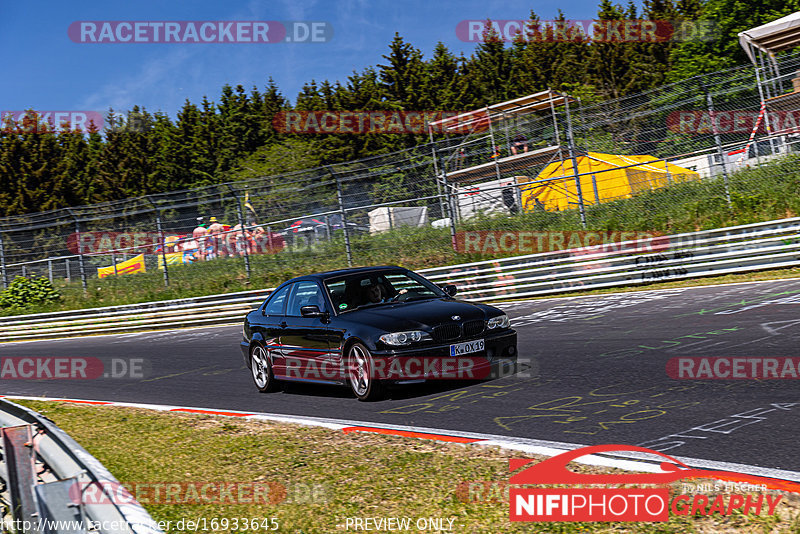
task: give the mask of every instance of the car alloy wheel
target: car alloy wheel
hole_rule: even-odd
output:
[[[348,376],[350,385],[353,392],[358,399],[362,401],[370,401],[379,399],[382,395],[382,386],[380,382],[374,375],[374,366],[373,359],[368,349],[360,343],[355,343],[348,349]]]
[[[270,392],[276,390],[276,382],[273,375],[271,362],[269,357],[265,348],[259,344],[255,344],[251,349],[251,368],[252,374],[255,384],[260,392]]]

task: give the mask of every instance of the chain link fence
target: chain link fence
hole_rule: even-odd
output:
[[[595,102],[551,90],[453,119],[453,128],[440,129],[430,142],[395,153],[291,173],[113,202],[0,219],[0,265],[3,288],[16,276],[46,276],[52,280],[81,281],[84,289],[93,278],[143,271],[162,273],[150,279],[169,286],[171,278],[194,275],[188,264],[214,265],[204,276],[236,274],[248,279],[258,273],[290,271],[289,266],[301,264],[309,271],[376,263],[412,264],[417,267],[451,263],[473,252],[478,259],[528,252],[515,247],[486,247],[482,241],[470,252],[463,233],[473,231],[677,230],[698,230],[680,226],[678,210],[695,209],[694,220],[712,206],[764,201],[771,180],[785,180],[797,166],[790,154],[798,150],[800,111],[776,105],[764,106],[799,86],[800,54],[787,54],[772,68],[743,66],[681,81],[655,90],[613,100]],[[199,224],[214,227],[212,236],[194,232]],[[782,166],[762,167],[781,158]]]

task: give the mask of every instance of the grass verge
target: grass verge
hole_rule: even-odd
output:
[[[518,452],[468,445],[451,444],[372,434],[347,434],[320,428],[197,415],[156,413],[140,409],[86,406],[36,401],[18,401],[49,417],[93,454],[123,483],[251,482],[276,483],[286,488],[286,500],[277,504],[165,504],[143,503],[156,521],[172,521],[169,532],[188,532],[174,527],[180,519],[276,518],[280,532],[307,533],[345,532],[346,517],[382,517],[437,518],[454,519],[452,533],[541,532],[576,533],[596,532],[667,533],[797,532],[800,527],[800,500],[797,495],[785,495],[773,516],[742,515],[701,517],[672,515],[667,523],[512,523],[508,521],[509,505],[503,496],[493,502],[466,502],[462,482],[495,481],[501,484],[508,480],[508,458],[524,456]],[[575,471],[600,472],[598,468],[574,465]],[[214,532],[253,532],[226,528]]]

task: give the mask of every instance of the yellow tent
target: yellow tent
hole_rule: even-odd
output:
[[[699,173],[662,161],[655,157],[644,155],[615,155],[589,152],[576,158],[584,204],[587,205],[629,197],[638,192],[651,190],[675,183],[699,179]],[[538,208],[554,211],[575,208],[578,202],[578,198],[572,159],[566,159],[562,162],[553,162],[542,170],[532,183],[521,187],[521,198],[524,209],[532,210]]]

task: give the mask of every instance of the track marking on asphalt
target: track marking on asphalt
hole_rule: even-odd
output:
[[[216,366],[207,366],[205,367],[197,368],[179,373],[175,373],[158,377],[148,379],[144,379],[139,382],[147,382],[170,378],[200,371],[207,369],[212,369]]]
[[[445,436],[449,442],[454,438],[463,438],[474,440],[464,445],[495,446],[545,456],[553,456],[588,445],[560,442],[429,428],[387,424],[379,426],[369,423],[347,420],[255,412],[247,412],[206,408],[95,400],[7,395],[0,395],[0,398],[85,404],[97,404],[105,406],[128,407],[175,413],[194,413],[313,426],[344,431],[349,428],[358,427],[381,433],[413,437],[413,434],[422,434],[427,439],[437,439],[433,436]],[[734,463],[677,456],[672,457],[691,467],[735,472],[791,481],[800,481],[800,472]],[[658,473],[662,471],[660,462],[652,462],[647,455],[632,452],[628,453],[619,452],[612,455],[588,455],[574,460],[578,463],[629,470]]]

